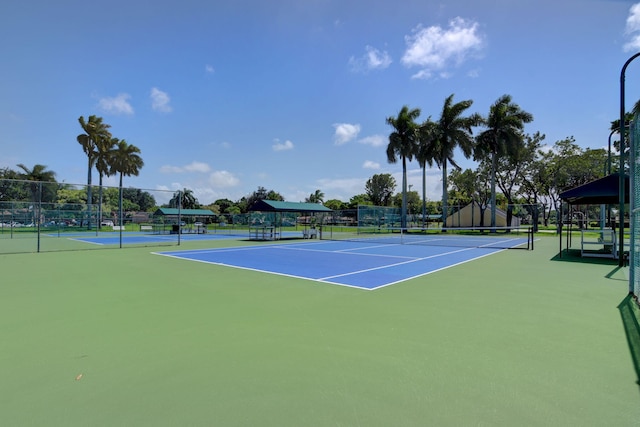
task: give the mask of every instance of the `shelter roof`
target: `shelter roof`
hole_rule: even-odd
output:
[[[619,196],[619,187],[620,175],[616,173],[574,188],[566,191],[560,194],[560,198],[566,201],[570,204],[616,204],[620,203]],[[625,181],[625,200],[628,204],[629,198],[629,178],[626,174],[624,177]]]
[[[213,216],[215,215],[211,210],[207,209],[188,209],[166,208],[161,208],[163,207],[157,209],[154,213],[154,215],[172,215],[176,216],[180,214],[182,216]]]
[[[259,200],[254,202],[249,209],[250,211],[273,212],[332,212],[331,209],[321,204],[315,203],[310,203],[288,202],[268,200]]]

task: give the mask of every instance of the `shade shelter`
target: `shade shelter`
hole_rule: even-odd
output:
[[[210,223],[213,218],[215,218],[215,213],[208,209],[187,209],[169,208],[161,207],[156,210],[153,215],[155,224],[161,224],[163,229],[167,225],[172,227],[170,232],[175,232],[184,231],[181,226],[183,222],[187,224],[191,225],[197,222],[201,222],[205,224]],[[187,228],[188,231],[206,232],[206,227],[202,227],[199,229],[195,229]]]
[[[620,202],[619,197],[619,188],[620,176],[616,173],[574,188],[566,191],[560,194],[560,198],[571,205],[608,204],[617,204]],[[625,200],[629,201],[629,176],[625,174]]]
[[[617,172],[566,191],[560,194],[561,199],[570,205],[612,205],[620,203],[620,175]],[[581,244],[581,252],[583,256],[598,256],[615,258],[619,258],[619,247],[623,248],[625,242],[618,242],[614,229],[607,229],[603,227],[600,231],[597,239],[592,241],[586,240],[583,232]],[[624,175],[624,201],[629,202],[629,175]],[[562,253],[562,233],[560,233],[560,256]],[[569,246],[569,240],[572,233],[568,233],[567,238],[567,249]],[[620,227],[624,227],[624,219],[620,217]],[[562,211],[559,218],[564,216]],[[589,250],[595,246],[596,250]],[[562,221],[559,226],[562,227]]]
[[[330,213],[334,211],[322,204],[314,203],[289,202],[268,200],[258,200],[249,207],[250,212],[266,215],[255,215],[252,217],[249,225],[250,229],[250,238],[260,240],[272,240],[282,238],[283,214],[288,213],[293,213],[308,217],[312,217],[319,213]],[[316,236],[315,225],[311,222],[305,222],[305,226],[302,232],[303,237],[312,237]]]

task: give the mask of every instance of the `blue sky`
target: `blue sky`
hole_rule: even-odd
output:
[[[289,201],[300,201],[319,188],[327,198],[348,201],[352,195],[363,193],[366,180],[377,173],[393,173],[400,189],[402,164],[388,164],[385,154],[390,127],[384,122],[404,105],[423,110],[420,119],[438,118],[445,98],[455,93],[454,101],[473,99],[470,111],[486,115],[492,102],[505,93],[535,118],[525,131],[545,133],[547,145],[573,135],[581,147],[606,148],[610,122],[619,116],[620,71],[625,61],[640,49],[640,7],[623,0],[462,0],[437,3],[429,0],[363,1],[353,0],[183,1],[117,0],[105,3],[74,1],[8,0],[0,8],[0,167],[42,164],[55,171],[60,182],[86,184],[86,158],[75,137],[81,132],[77,118],[97,114],[112,126],[112,135],[140,147],[145,164],[138,177],[125,178],[125,186],[172,190],[190,188],[204,205],[220,198],[239,199],[261,186],[279,192]],[[640,64],[630,64],[626,74],[627,110],[640,98]],[[441,198],[441,172],[435,167],[428,172],[427,198]],[[416,161],[409,164],[409,184],[420,190],[421,173]],[[475,166],[459,154],[457,158],[465,168]],[[117,186],[115,177],[105,182]]]

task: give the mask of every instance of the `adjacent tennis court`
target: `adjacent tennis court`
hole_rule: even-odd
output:
[[[155,252],[159,255],[283,275],[311,280],[319,282],[371,290],[387,286],[477,259],[504,250],[500,247],[491,247],[504,242],[504,238],[482,238],[482,247],[474,246],[475,242],[470,242],[468,247],[457,247],[460,241],[455,238],[439,237],[434,239],[435,246],[420,244],[386,244],[364,241],[317,241],[300,243],[209,249],[185,251]],[[522,237],[509,238],[511,245],[524,244]],[[455,244],[447,246],[442,245],[453,240]]]

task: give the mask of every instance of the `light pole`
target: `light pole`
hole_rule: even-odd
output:
[[[624,260],[622,254],[624,247],[624,216],[625,194],[624,154],[625,144],[625,75],[626,69],[631,62],[640,55],[640,51],[629,58],[625,63],[622,68],[620,76],[620,114],[619,131],[620,135],[619,174],[619,217],[620,221],[619,238],[619,248],[618,252],[619,264],[620,267],[624,266]]]

